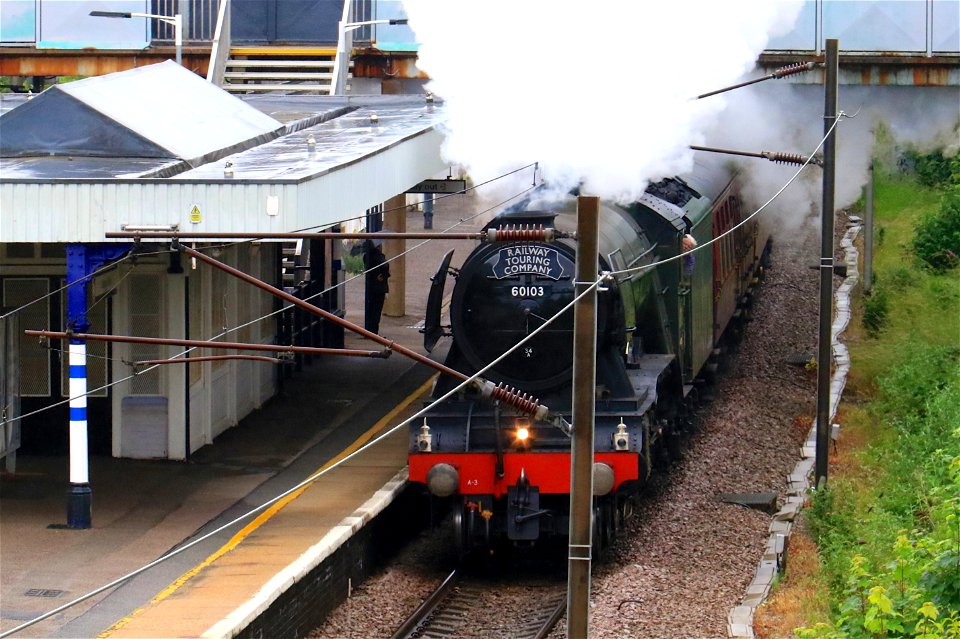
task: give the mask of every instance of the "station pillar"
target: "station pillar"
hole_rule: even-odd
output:
[[[67,493],[67,527],[75,529],[89,529],[92,525],[92,489],[89,482],[89,465],[87,419],[87,356],[85,342],[71,338],[69,345],[69,486]],[[98,268],[108,261],[119,257],[130,250],[130,244],[91,245],[78,243],[67,244],[67,327],[69,332],[84,333],[90,329],[87,314],[87,294],[90,277]]]
[[[390,273],[389,290],[384,305],[384,314],[391,317],[401,317],[405,315],[405,258],[402,254],[406,249],[406,240],[386,240],[384,254],[390,262]],[[401,194],[389,199],[384,205],[384,224],[387,229],[401,233],[406,232],[406,218],[407,210],[405,194]]]

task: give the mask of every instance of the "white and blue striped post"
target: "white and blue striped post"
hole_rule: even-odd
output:
[[[86,344],[78,340],[71,340],[69,347],[69,477],[70,485],[67,502],[67,523],[70,528],[86,529],[92,527],[92,491],[89,482],[87,403]]]
[[[67,493],[67,527],[77,529],[89,529],[92,525],[92,490],[89,483],[87,408],[86,343],[71,338],[69,345],[69,437],[69,487]],[[67,325],[75,332],[87,332],[89,326],[87,318],[87,290],[88,274],[92,272],[86,244],[70,243],[67,247]]]
[[[70,486],[67,493],[67,527],[75,529],[89,529],[92,525],[92,489],[89,482],[89,459],[87,405],[87,351],[85,342],[71,338],[69,346],[69,478]],[[96,244],[68,243],[66,251],[67,257],[67,327],[75,333],[87,333],[90,327],[87,316],[87,293],[90,277],[101,266],[120,257],[131,250],[131,244]]]

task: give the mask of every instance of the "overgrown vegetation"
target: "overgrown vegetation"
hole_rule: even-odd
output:
[[[936,272],[943,272],[956,268],[960,262],[960,161],[955,160],[956,170],[953,178],[954,182],[947,189],[942,201],[940,210],[926,215],[922,218],[917,226],[913,244],[917,257]]]
[[[798,628],[794,634],[803,639],[865,639],[904,637],[924,639],[960,639],[960,282],[955,271],[936,267],[920,255],[922,229],[928,224],[943,236],[955,232],[960,241],[960,185],[956,160],[950,178],[935,188],[922,185],[943,172],[931,162],[924,165],[925,177],[878,175],[876,192],[877,220],[884,230],[885,243],[878,248],[874,266],[878,275],[874,295],[863,300],[863,324],[869,339],[850,344],[854,371],[848,389],[869,403],[846,407],[844,430],[864,439],[850,461],[831,474],[829,486],[816,494],[805,518],[819,549],[821,573],[813,580],[828,584],[831,610],[829,623],[808,618],[808,627]],[[945,219],[930,223],[938,214]]]
[[[822,625],[797,633],[803,638],[960,637],[960,378],[957,373],[959,349],[911,343],[908,359],[880,380],[880,394],[863,415],[878,428],[877,437],[860,455],[860,476],[835,478],[813,501],[807,521],[819,547],[827,577],[835,597],[835,628]]]
[[[889,307],[889,300],[885,289],[879,287],[876,293],[864,299],[864,305],[862,321],[867,334],[871,337],[876,338],[886,323]]]

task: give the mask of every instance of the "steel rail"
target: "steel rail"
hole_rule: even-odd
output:
[[[563,616],[566,612],[567,606],[566,598],[563,598],[538,632],[532,639],[545,639]]]
[[[295,352],[322,355],[329,355],[380,358],[390,357],[390,350],[374,351],[351,349],[341,349],[285,345],[257,344],[229,342],[216,342],[196,340],[94,334],[84,333],[61,332],[41,330],[25,330],[24,335],[56,339],[75,339],[83,341],[95,341],[196,347],[201,348],[281,352]]]
[[[443,636],[455,636],[458,628],[472,623],[470,617],[475,614],[487,615],[488,611],[474,608],[477,592],[496,586],[480,585],[464,578],[460,571],[454,570],[392,634],[390,639],[408,639]],[[516,627],[511,628],[515,639],[545,639],[563,616],[567,605],[566,598],[557,594],[538,599],[536,603],[530,606],[529,611]],[[558,598],[557,605],[552,603]]]
[[[444,580],[424,601],[402,625],[392,634],[391,639],[407,639],[413,636],[421,624],[441,603],[445,601],[450,591],[460,580],[460,575],[457,570],[453,570]]]

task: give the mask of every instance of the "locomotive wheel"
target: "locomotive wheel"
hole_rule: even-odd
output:
[[[684,449],[684,439],[683,435],[679,430],[679,424],[674,422],[669,430],[664,432],[664,442],[667,453],[671,462],[676,462],[682,460]]]
[[[605,547],[611,547],[615,541],[617,536],[617,518],[618,512],[616,501],[616,496],[612,496],[603,499],[601,503],[601,512],[603,516],[602,525],[602,531],[604,538],[604,543]]]
[[[599,561],[606,546],[603,539],[603,524],[602,526],[603,515],[601,507],[598,504],[593,507],[592,528],[591,540],[592,548],[591,557],[593,562]]]
[[[463,560],[469,553],[472,547],[472,543],[471,536],[468,529],[466,508],[462,504],[454,515],[454,538],[457,549],[458,559]]]

